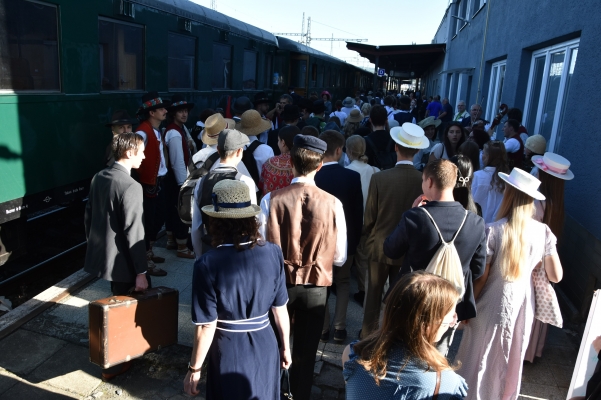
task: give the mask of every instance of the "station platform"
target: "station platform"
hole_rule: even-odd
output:
[[[183,392],[183,380],[190,357],[195,327],[190,318],[191,284],[193,261],[177,258],[175,252],[157,246],[155,254],[166,258],[166,262],[159,265],[169,273],[164,277],[153,277],[153,285],[173,287],[180,291],[178,343],[135,360],[129,371],[109,382],[101,382],[101,368],[89,362],[88,337],[88,302],[112,295],[108,281],[96,279],[62,300],[0,340],[0,398],[9,400],[30,398],[51,399],[189,399]],[[578,340],[562,329],[549,327],[549,335],[543,357],[532,364],[525,362],[520,399],[565,400],[578,350]],[[342,376],[341,355],[346,344],[356,340],[363,314],[362,308],[351,297],[347,317],[348,336],[345,344],[321,343],[316,355],[314,384],[312,391],[314,399],[344,399],[344,382]],[[332,295],[329,301],[330,311],[333,315],[336,296]],[[204,377],[200,393],[196,398],[204,399]],[[350,293],[356,293],[356,284],[353,279]]]

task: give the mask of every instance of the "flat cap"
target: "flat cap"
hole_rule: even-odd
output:
[[[218,143],[218,148],[224,151],[232,151],[237,150],[250,143],[249,137],[235,129],[225,129],[219,134]]]
[[[293,146],[299,148],[310,150],[320,154],[324,154],[327,149],[327,145],[325,141],[315,137],[306,135],[298,135],[294,137]]]

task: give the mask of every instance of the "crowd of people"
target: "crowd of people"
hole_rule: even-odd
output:
[[[496,128],[482,118],[482,106],[459,101],[455,112],[448,99],[420,97],[420,93],[355,93],[354,97],[335,99],[326,91],[302,97],[292,87],[273,104],[265,93],[234,99],[229,109],[203,109],[191,130],[185,125],[193,105],[177,94],[169,102],[153,92],[144,95],[135,120],[122,110],[115,113],[110,125],[114,136],[107,154],[107,167],[93,178],[86,213],[86,231],[89,242],[85,270],[110,281],[114,295],[150,287],[149,275],[162,277],[168,273],[155,265],[166,261],[152,252],[157,233],[165,224],[168,247],[180,257],[195,260],[191,320],[197,326],[193,350],[184,384],[186,393],[196,395],[203,364],[207,369],[207,399],[279,398],[280,368],[290,369],[290,390],[295,399],[310,399],[315,358],[319,342],[344,343],[350,335],[354,339],[342,354],[347,399],[392,398],[421,399],[425,398],[516,399],[519,393],[523,361],[541,357],[548,324],[562,324],[552,283],[561,281],[562,270],[555,246],[563,227],[563,182],[574,178],[568,159],[546,150],[545,137],[529,134],[521,124],[521,110],[511,108],[503,128],[504,140],[496,140]],[[365,309],[361,332],[347,332],[346,314],[351,297]],[[190,225],[182,215],[181,190],[191,185]],[[110,379],[128,368],[125,364],[103,372],[104,379]],[[455,360],[447,359],[449,347],[460,340]],[[335,293],[335,313],[330,315],[326,301]],[[349,293],[353,276],[357,280],[358,292]]]

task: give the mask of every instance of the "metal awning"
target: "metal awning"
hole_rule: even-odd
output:
[[[413,78],[419,78],[437,62],[441,56],[443,58],[446,48],[446,44],[397,45],[383,46],[377,46],[351,42],[346,42],[349,50],[356,51],[363,57],[376,65],[376,58],[378,58],[377,64],[379,68],[384,68],[386,72],[393,71],[400,73],[413,73]]]
[[[439,72],[439,75],[445,74],[456,73],[460,74],[473,75],[474,71],[475,71],[475,67],[466,67],[462,68],[457,68],[449,69]]]

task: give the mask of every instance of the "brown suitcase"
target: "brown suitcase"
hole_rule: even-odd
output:
[[[177,343],[178,335],[178,316],[179,294],[177,290],[165,287],[156,287],[141,293],[133,293],[129,296],[114,296],[91,302],[89,306],[89,335],[90,357],[91,362],[105,368],[133,359],[166,346]]]

